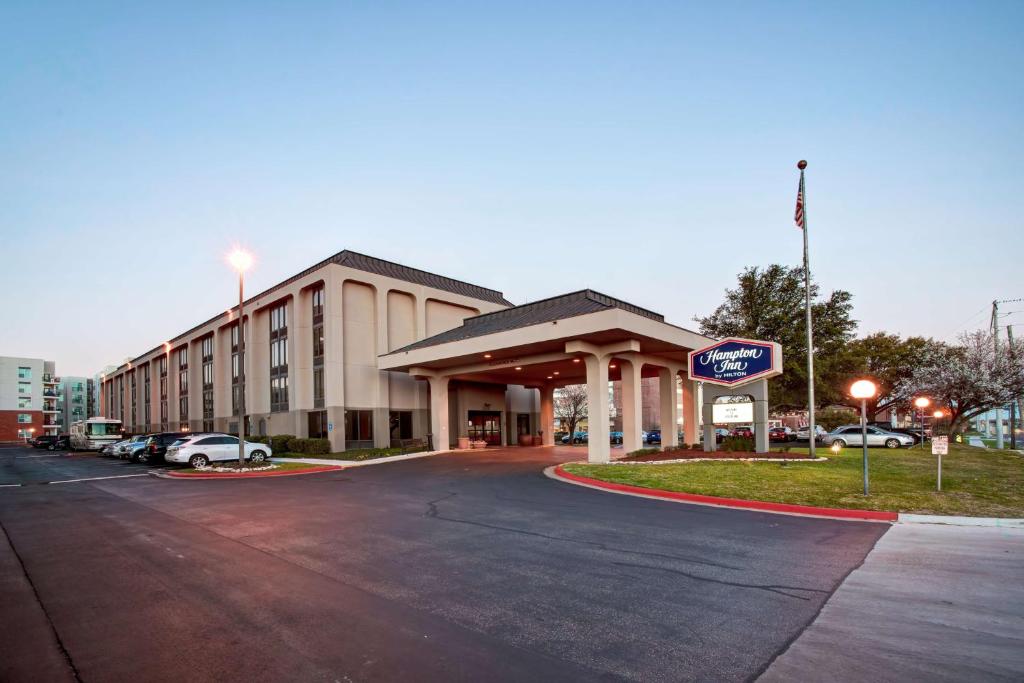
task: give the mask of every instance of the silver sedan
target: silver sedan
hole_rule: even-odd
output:
[[[877,427],[868,426],[866,430],[868,447],[876,446],[894,449],[903,446],[911,446],[915,443],[913,437],[905,434],[886,431]],[[837,444],[841,447],[863,445],[861,427],[857,425],[845,425],[837,428],[828,434],[826,442],[833,445]]]

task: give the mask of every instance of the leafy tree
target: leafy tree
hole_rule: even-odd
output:
[[[942,343],[920,337],[910,337],[904,340],[897,335],[880,332],[850,342],[845,351],[849,356],[848,362],[853,366],[851,372],[842,378],[837,390],[843,394],[843,403],[857,409],[860,407],[860,400],[849,396],[848,389],[854,380],[867,377],[873,380],[878,386],[878,392],[874,399],[867,399],[867,412],[871,420],[876,419],[878,414],[888,409],[900,407],[908,404],[913,396],[912,387],[907,381],[915,371],[927,364]]]
[[[784,375],[769,382],[769,394],[773,408],[781,411],[807,408],[807,362],[804,278],[802,268],[773,264],[764,268],[749,267],[739,274],[736,289],[726,289],[725,300],[710,316],[696,319],[703,334],[714,337],[738,336],[777,342],[783,347]],[[815,360],[815,403],[819,406],[844,402],[840,386],[853,369],[853,358],[846,350],[857,323],[850,318],[852,294],[838,289],[822,299],[818,287],[812,280],[811,289]]]
[[[929,352],[927,362],[904,381],[902,391],[928,396],[947,411],[952,434],[960,432],[969,419],[989,410],[1006,405],[1024,392],[1024,342],[1016,340],[1012,346],[1004,342],[998,352],[994,349],[992,335],[984,330],[962,335],[958,346],[935,345]]]
[[[831,431],[840,426],[855,423],[859,423],[859,416],[857,412],[844,408],[827,408],[816,414],[816,423],[827,431]]]
[[[586,385],[570,385],[554,391],[554,414],[559,420],[560,425],[567,429],[570,436],[570,443],[579,423],[587,417],[588,402]]]

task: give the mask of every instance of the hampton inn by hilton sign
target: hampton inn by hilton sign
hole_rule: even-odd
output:
[[[782,374],[782,354],[781,347],[778,343],[734,338],[726,338],[710,346],[689,353],[689,373],[692,380],[723,386],[735,387],[759,379],[765,379]]]

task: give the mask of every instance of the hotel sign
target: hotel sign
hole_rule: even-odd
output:
[[[778,343],[734,338],[727,338],[715,344],[689,353],[689,372],[691,380],[724,386],[738,386],[756,380],[776,376],[782,374],[782,354],[781,347]]]

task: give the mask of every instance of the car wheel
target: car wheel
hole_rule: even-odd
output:
[[[140,451],[137,456],[136,462],[143,464],[147,463],[149,458],[149,454],[144,451]]]
[[[838,445],[840,448],[844,448],[848,445],[847,444],[844,440],[840,439],[836,439],[834,440],[833,440],[831,445],[836,446],[834,445]]]
[[[266,459],[266,453],[261,450],[254,450],[249,459],[249,461],[255,463],[264,462]]]
[[[208,457],[202,454],[197,454],[189,457],[189,465],[193,468],[199,468],[206,467],[209,463]]]
[[[900,443],[896,438],[892,438],[885,441],[885,446],[890,449],[900,448]]]
[[[55,444],[51,444],[46,448],[50,451],[54,451],[56,448]]]

